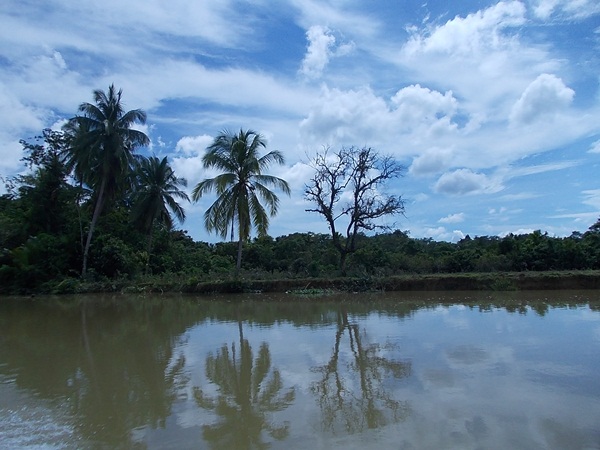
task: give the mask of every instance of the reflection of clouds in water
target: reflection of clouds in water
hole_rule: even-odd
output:
[[[486,351],[481,348],[476,347],[468,345],[461,345],[448,350],[446,352],[447,357],[453,362],[460,364],[468,365],[472,365],[484,362],[488,359],[488,355]]]
[[[600,416],[600,406],[594,398],[567,395],[559,390],[550,391],[544,386],[539,386],[516,375],[505,377],[492,376],[460,377],[446,371],[428,371],[422,377],[428,388],[423,393],[407,397],[412,407],[412,415],[396,430],[404,439],[402,448],[428,449],[451,448],[585,448],[585,446],[573,447],[556,445],[560,440],[553,431],[541,425],[546,421],[552,420],[564,424],[561,436],[571,435],[574,442],[583,442],[595,433],[600,432],[595,419]]]
[[[598,314],[598,311],[594,311],[586,307],[579,307],[577,310],[578,314],[574,315],[570,320],[570,322],[589,321],[596,322],[600,322],[600,314]]]
[[[315,399],[308,388],[318,374],[310,369],[326,364],[331,356],[337,327],[329,325],[321,328],[296,327],[286,323],[265,327],[243,328],[254,350],[264,341],[269,343],[273,367],[279,368],[285,386],[296,385],[296,400],[290,408],[277,416],[278,422],[289,420],[292,425],[289,438],[282,442],[273,442],[272,448],[384,448],[407,449],[520,448],[593,448],[598,442],[590,442],[590,436],[600,436],[597,420],[600,415],[598,397],[581,395],[560,385],[545,383],[540,377],[558,377],[567,381],[585,372],[585,367],[551,360],[537,349],[543,349],[554,332],[553,323],[573,324],[588,320],[589,312],[550,310],[544,318],[528,314],[524,316],[494,309],[491,314],[453,306],[418,311],[409,320],[374,315],[351,317],[351,321],[359,324],[364,342],[380,345],[376,355],[412,361],[412,374],[405,381],[388,380],[385,385],[392,397],[410,403],[411,413],[404,422],[395,423],[349,436],[327,436],[320,433],[321,415],[313,410]],[[228,324],[233,329],[221,329],[212,325],[193,336],[188,343],[196,351],[193,370],[203,372],[203,359],[208,351],[214,352],[224,342],[231,341],[231,337],[215,336],[220,331],[227,335],[237,331],[237,324]],[[215,420],[189,401],[174,407],[180,426],[195,427]],[[600,327],[588,326],[588,344],[597,346],[600,341]],[[339,355],[341,365],[348,364],[354,357],[345,340]],[[359,390],[356,380],[346,379],[348,389]],[[582,315],[581,320],[569,316],[576,313]],[[466,324],[460,329],[454,324]],[[569,333],[560,339],[569,339]],[[148,448],[161,448],[153,444]],[[538,376],[532,377],[533,369]]]
[[[447,389],[451,388],[455,386],[455,378],[451,370],[433,369],[424,369],[422,376],[422,382],[426,390],[435,389]]]
[[[553,377],[576,377],[591,374],[589,370],[582,366],[569,364],[561,364],[549,361],[533,362],[526,366],[528,372]]]
[[[454,346],[445,350],[446,361],[450,367],[456,370],[463,370],[467,369],[471,372],[479,370],[484,371],[492,369],[497,370],[499,366],[505,366],[514,362],[514,351],[512,347],[497,344],[486,348],[470,345],[462,345]]]
[[[444,317],[444,322],[453,328],[460,330],[465,330],[469,328],[469,322],[467,318],[465,317],[449,315]]]

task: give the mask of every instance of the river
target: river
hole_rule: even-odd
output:
[[[600,291],[532,291],[528,292],[450,292],[341,294],[325,297],[296,297],[289,294],[256,294],[210,297],[174,295],[109,295],[21,298],[0,298],[0,448],[79,449],[111,448],[170,449],[333,449],[480,449],[600,449]]]

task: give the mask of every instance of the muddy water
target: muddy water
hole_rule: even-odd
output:
[[[511,293],[424,293],[350,294],[322,299],[292,297],[288,295],[254,295],[210,298],[175,296],[90,296],[23,299],[0,298],[0,448],[126,448],[173,449],[324,448],[456,449],[473,448],[499,449],[514,448],[575,449],[600,448],[600,293],[593,291]]]

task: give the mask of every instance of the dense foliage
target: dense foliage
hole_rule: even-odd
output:
[[[218,197],[205,213],[204,217],[206,230],[214,232],[226,239],[229,230],[233,241],[235,229],[238,237],[238,253],[236,267],[236,275],[241,268],[243,243],[249,240],[251,228],[255,228],[259,236],[267,235],[269,219],[277,213],[280,199],[269,187],[275,187],[290,195],[290,189],[286,181],[277,177],[265,174],[264,171],[273,163],[284,164],[284,158],[280,151],[271,151],[264,155],[259,156],[259,150],[266,148],[266,143],[261,135],[251,130],[240,130],[238,134],[226,131],[217,136],[209,147],[202,160],[204,169],[217,169],[223,172],[213,178],[206,179],[197,184],[192,193],[192,198],[196,201],[206,194],[214,192]]]
[[[79,187],[68,180],[68,170],[57,149],[62,145],[60,133],[45,131],[39,144],[24,144],[31,173],[7,181],[7,194],[0,196],[0,293],[55,292],[69,291],[80,275],[81,260],[86,234],[94,208],[93,195],[86,191],[82,197]],[[369,236],[358,234],[355,252],[348,257],[347,275],[367,277],[403,274],[600,269],[600,221],[584,233],[574,232],[569,238],[553,237],[540,231],[522,235],[467,237],[456,243],[411,238],[407,232],[398,230]],[[88,278],[92,280],[121,280],[150,281],[154,278],[198,281],[228,280],[235,272],[238,250],[238,242],[207,243],[194,241],[185,231],[171,229],[156,219],[150,228],[136,226],[134,189],[130,194],[108,205],[98,221],[94,242],[90,249]],[[266,235],[244,243],[244,257],[241,276],[254,279],[328,277],[339,275],[339,255],[329,234],[295,233],[274,238]],[[148,254],[148,232],[152,235],[152,258]]]
[[[388,194],[383,191],[387,182],[400,176],[405,169],[390,156],[380,155],[370,147],[349,147],[330,154],[327,147],[323,152],[317,154],[310,164],[315,173],[305,187],[304,198],[313,205],[305,211],[319,213],[326,221],[330,230],[333,244],[341,256],[339,266],[342,274],[346,273],[347,256],[357,251],[357,239],[360,232],[391,229],[377,221],[384,217],[404,213],[404,200],[398,195]]]
[[[186,212],[178,201],[187,201],[187,195],[181,190],[187,183],[174,174],[166,158],[136,156],[132,152],[147,139],[129,126],[143,121],[146,115],[138,109],[125,113],[120,106],[120,92],[110,86],[108,94],[95,90],[96,105],[84,103],[80,109],[84,114],[71,120],[62,131],[46,130],[32,142],[22,141],[28,174],[5,180],[6,193],[0,196],[0,293],[74,292],[79,285],[83,260],[85,281],[89,283],[116,283],[125,280],[141,283],[196,285],[201,282],[228,281],[240,276],[247,280],[303,279],[312,277],[329,278],[344,275],[364,278],[412,274],[600,269],[600,220],[583,233],[574,232],[568,238],[554,237],[540,231],[522,235],[467,237],[456,243],[411,238],[408,232],[371,227],[369,220],[380,217],[378,206],[385,213],[403,213],[404,204],[400,197],[374,197],[369,194],[370,186],[378,180],[369,179],[367,166],[378,161],[391,178],[399,176],[402,168],[390,159],[381,159],[369,149],[356,149],[350,156],[364,156],[365,170],[355,170],[358,164],[337,165],[340,171],[333,181],[320,178],[318,169],[325,170],[325,158],[315,166],[316,174],[306,193],[309,200],[319,199],[326,186],[330,186],[329,205],[337,206],[339,185],[357,186],[358,197],[372,199],[347,212],[359,220],[346,235],[335,232],[334,219],[328,221],[333,234],[299,233],[273,238],[267,234],[268,220],[277,210],[278,199],[268,186],[290,193],[286,181],[262,173],[271,163],[283,163],[283,157],[277,150],[260,157],[256,151],[265,147],[260,135],[250,131],[218,136],[203,160],[206,167],[220,169],[223,174],[197,184],[193,198],[215,191],[218,199],[205,216],[205,227],[224,236],[237,232],[238,242],[207,243],[194,241],[185,231],[174,229],[174,218],[183,221]],[[339,181],[349,174],[363,174],[355,184]],[[257,228],[258,238],[249,240],[251,227]],[[364,231],[381,233],[367,236]]]

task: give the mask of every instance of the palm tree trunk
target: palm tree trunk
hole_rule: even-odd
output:
[[[149,264],[152,247],[153,229],[153,223],[150,227],[150,230],[148,234],[147,253],[146,263],[145,270],[145,275],[149,275]]]
[[[88,259],[91,242],[95,227],[103,207],[104,199],[104,194],[106,183],[106,177],[102,181],[98,197],[94,211],[84,250],[83,259],[82,273],[82,277],[85,277],[87,270]]]
[[[79,224],[80,238],[80,247],[83,253],[84,249],[84,237],[83,224],[81,210],[81,198],[83,190],[83,183],[80,179],[79,186],[79,188],[76,200],[77,204],[77,211]]]
[[[240,238],[238,242],[238,250],[236,268],[236,277],[238,276],[241,268],[242,255],[243,241],[240,236]]]

